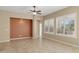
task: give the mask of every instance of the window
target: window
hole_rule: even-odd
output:
[[[76,14],[74,13],[72,14],[71,14],[59,17],[56,18],[56,34],[58,35],[62,35],[72,37],[76,37]]]
[[[50,21],[46,20],[44,22],[44,32],[48,32],[49,26],[49,22]]]
[[[54,32],[54,19],[50,19],[49,22],[49,32],[52,33]]]
[[[44,32],[47,33],[52,33],[50,34],[54,33],[54,19],[47,19],[49,20],[45,20],[44,23]]]

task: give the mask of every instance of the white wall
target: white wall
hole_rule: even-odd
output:
[[[31,19],[34,17],[32,15],[22,14],[9,12],[3,11],[0,10],[0,42],[10,41],[10,17],[22,18]],[[36,32],[37,30],[36,26],[36,24],[37,26],[36,21],[38,18],[41,19],[40,17],[37,17],[33,24],[33,29],[34,29],[33,36],[36,36]],[[34,27],[35,27],[36,28],[34,28]]]
[[[56,21],[56,17],[57,17],[69,14],[76,13],[77,13],[77,20],[75,21],[77,21],[76,25],[78,25],[76,27],[77,31],[76,36],[77,34],[77,38],[74,38],[62,36],[50,34],[44,33],[44,32],[43,30],[43,35],[45,38],[49,38],[55,41],[61,41],[71,44],[75,45],[79,47],[79,25],[78,27],[79,23],[79,7],[77,6],[71,6],[73,7],[69,7],[58,11],[45,16],[44,19],[50,18],[50,17],[55,19]],[[55,25],[54,23],[55,27],[57,26]],[[44,29],[44,24],[43,27]],[[56,23],[56,22],[55,21],[55,23]],[[56,28],[55,29],[56,31]]]

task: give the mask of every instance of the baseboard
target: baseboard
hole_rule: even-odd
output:
[[[2,40],[4,41],[0,41],[0,43],[7,42],[11,41],[9,40]]]
[[[50,38],[46,37],[44,37],[44,38],[52,40],[63,44],[68,45],[74,47],[79,48],[79,46],[78,45],[66,42],[55,39]]]
[[[11,38],[11,40],[15,40],[22,39],[31,39],[33,37],[21,37],[19,38]]]

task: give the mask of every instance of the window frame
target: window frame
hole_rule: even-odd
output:
[[[56,35],[68,37],[77,38],[77,14],[75,13],[71,13],[73,14],[69,14],[62,16],[56,17]],[[75,17],[73,18],[75,22],[74,23],[74,28],[75,30],[74,31],[75,33],[71,35],[65,34],[64,32],[63,34],[57,33],[58,29],[58,22],[57,24],[58,20],[65,18],[66,17],[73,17],[71,16]],[[60,19],[58,19],[58,18],[59,18]],[[65,26],[65,25],[64,24],[64,26]],[[64,29],[65,29],[65,28],[64,27]]]
[[[52,18],[44,20],[44,33],[50,34],[54,34],[54,21],[55,21],[54,18]],[[46,33],[45,30],[45,21],[48,21],[48,31]],[[51,26],[50,21],[52,21],[53,23],[52,27],[53,25],[53,32],[50,32],[50,28]]]

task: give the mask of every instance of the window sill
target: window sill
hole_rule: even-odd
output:
[[[57,34],[55,35],[67,37],[74,38],[76,39],[78,37],[74,35],[67,35],[61,34]]]
[[[45,32],[45,34],[55,34],[52,32]]]

